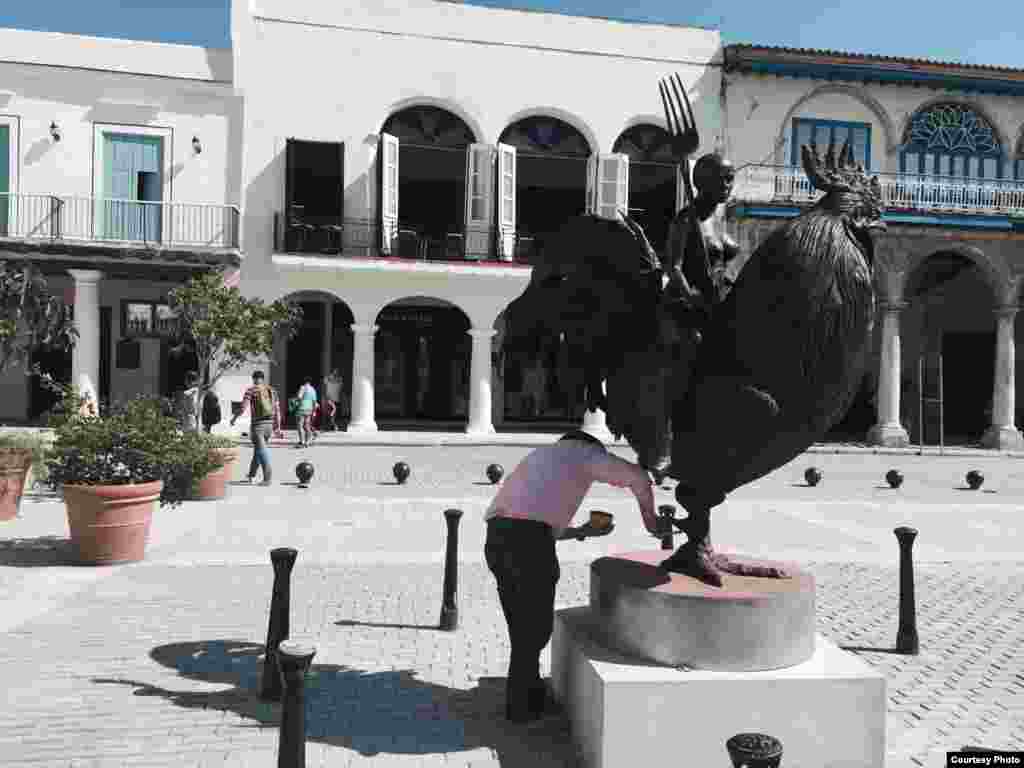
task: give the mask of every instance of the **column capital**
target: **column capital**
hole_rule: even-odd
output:
[[[80,269],[70,269],[66,271],[73,277],[76,284],[85,283],[98,283],[104,277],[104,273],[100,270]]]
[[[993,313],[998,317],[1007,317],[1011,318],[1015,316],[1021,308],[1015,304],[1010,305],[1001,305],[994,308]]]
[[[350,327],[353,334],[368,335],[373,335],[380,327],[376,325],[362,324],[352,323]]]
[[[466,332],[475,339],[483,339],[490,338],[496,335],[497,331],[493,329],[487,329],[471,328]]]

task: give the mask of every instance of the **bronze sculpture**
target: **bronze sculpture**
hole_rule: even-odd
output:
[[[715,552],[710,542],[710,513],[731,491],[789,462],[822,436],[849,408],[863,374],[870,346],[874,309],[872,230],[883,229],[878,178],[869,179],[846,144],[838,154],[831,143],[823,158],[813,144],[802,148],[803,166],[812,185],[826,193],[814,206],[780,226],[761,243],[732,281],[728,268],[736,249],[724,237],[708,246],[707,214],[716,184],[720,194],[731,186],[730,166],[719,159],[707,160],[698,177],[710,196],[703,202],[688,191],[689,204],[676,218],[666,266],[660,263],[637,224],[624,215],[616,223],[587,215],[570,220],[545,251],[525,292],[508,307],[505,351],[513,358],[531,358],[540,335],[564,332],[574,358],[585,370],[587,408],[605,407],[611,432],[625,436],[645,469],[677,479],[675,495],[688,517],[675,523],[689,538],[661,566],[721,587],[721,573],[776,577],[785,575],[772,569],[743,564]],[[692,110],[678,76],[659,85],[677,156],[689,179],[689,158],[699,145]],[[696,253],[696,271],[686,263]]]

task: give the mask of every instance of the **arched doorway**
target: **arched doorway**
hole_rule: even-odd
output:
[[[528,261],[541,248],[545,239],[550,233],[557,232],[568,219],[586,211],[587,160],[593,152],[580,130],[557,118],[540,115],[521,119],[505,128],[498,142],[516,148],[516,214],[517,258]]]
[[[351,400],[353,345],[351,327],[355,318],[347,304],[328,293],[311,291],[293,294],[286,298],[302,307],[302,320],[296,334],[284,344],[283,366],[276,366],[271,375],[272,381],[284,401],[294,396],[306,378],[311,379],[320,399],[324,398],[324,378],[336,368],[342,379],[342,399],[337,416],[339,427],[346,422],[350,414],[347,407]],[[283,413],[286,424],[292,427],[294,420],[291,414]]]
[[[393,114],[385,121],[382,132],[398,139],[398,214],[396,255],[409,258],[423,258],[432,260],[461,258],[460,240],[465,226],[465,204],[467,147],[476,141],[472,131],[461,118],[439,107],[423,105],[406,108]]]
[[[904,294],[908,304],[901,317],[901,342],[903,353],[902,412],[912,440],[916,442],[920,436],[919,397],[937,398],[941,361],[943,408],[943,437],[946,444],[975,444],[991,422],[996,336],[995,297],[991,284],[982,268],[965,254],[954,251],[939,251],[929,256],[908,276]],[[937,444],[939,439],[939,406],[925,402],[923,419],[923,439],[926,444]],[[918,382],[919,361],[924,380]]]
[[[629,213],[643,228],[651,244],[662,258],[667,237],[669,224],[677,210],[678,201],[677,190],[678,168],[671,146],[671,138],[667,131],[658,126],[649,124],[638,124],[624,131],[615,142],[612,152],[629,156]]]
[[[453,423],[464,424],[468,415],[470,362],[472,342],[469,336],[470,320],[462,310],[447,301],[430,297],[409,297],[392,302],[381,311],[376,320],[378,330],[375,339],[375,411],[378,423],[390,420],[396,425],[407,426],[409,422]]]

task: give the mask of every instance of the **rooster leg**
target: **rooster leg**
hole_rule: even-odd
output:
[[[661,563],[660,567],[665,570],[690,576],[710,586],[721,587],[723,583],[721,575],[715,561],[716,556],[712,548],[709,534],[710,526],[710,507],[688,509],[688,518],[675,524],[687,534],[687,541],[677,549],[675,553]]]
[[[712,553],[712,559],[715,567],[724,572],[740,576],[775,578],[787,578],[787,574],[783,569],[772,567],[739,562],[731,559],[725,554]]]

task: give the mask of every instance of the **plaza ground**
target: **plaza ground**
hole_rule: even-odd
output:
[[[7,706],[0,715],[0,752],[4,766],[263,766],[276,764],[278,706],[258,699],[272,575],[268,549],[287,545],[300,550],[292,578],[291,636],[309,639],[318,647],[308,694],[308,766],[578,766],[568,723],[558,719],[527,733],[501,720],[508,644],[492,578],[483,564],[483,511],[495,491],[483,471],[493,461],[511,470],[529,445],[345,444],[327,439],[307,450],[274,447],[275,486],[236,485],[224,501],[188,504],[156,513],[146,562],[114,567],[70,566],[64,505],[43,493],[28,494],[18,519],[0,525],[0,663],[4,663]],[[887,768],[945,765],[945,752],[966,746],[1024,748],[1024,676],[1017,660],[1024,636],[1024,537],[1024,462],[1014,457],[969,452],[945,457],[861,453],[810,453],[733,494],[712,518],[715,544],[723,550],[801,562],[818,578],[818,630],[841,645],[878,649],[857,652],[888,677]],[[581,508],[615,513],[617,529],[607,538],[558,544],[563,567],[557,598],[559,608],[587,602],[589,561],[603,554],[658,546],[645,532],[630,493],[596,484]],[[920,656],[891,655],[897,627],[898,550],[892,528],[909,524],[920,531],[915,547]],[[438,632],[446,508],[461,508],[458,632]],[[310,458],[317,470],[310,489],[298,489],[293,470],[300,458]],[[409,462],[413,473],[405,486],[395,483],[390,468],[398,460]],[[980,492],[967,490],[963,475],[976,467],[987,478]],[[807,488],[802,473],[812,463],[824,472],[820,486]],[[898,491],[885,485],[884,473],[895,466],[907,479]],[[657,503],[675,503],[670,489],[658,489]],[[681,732],[700,723],[680,716]]]

